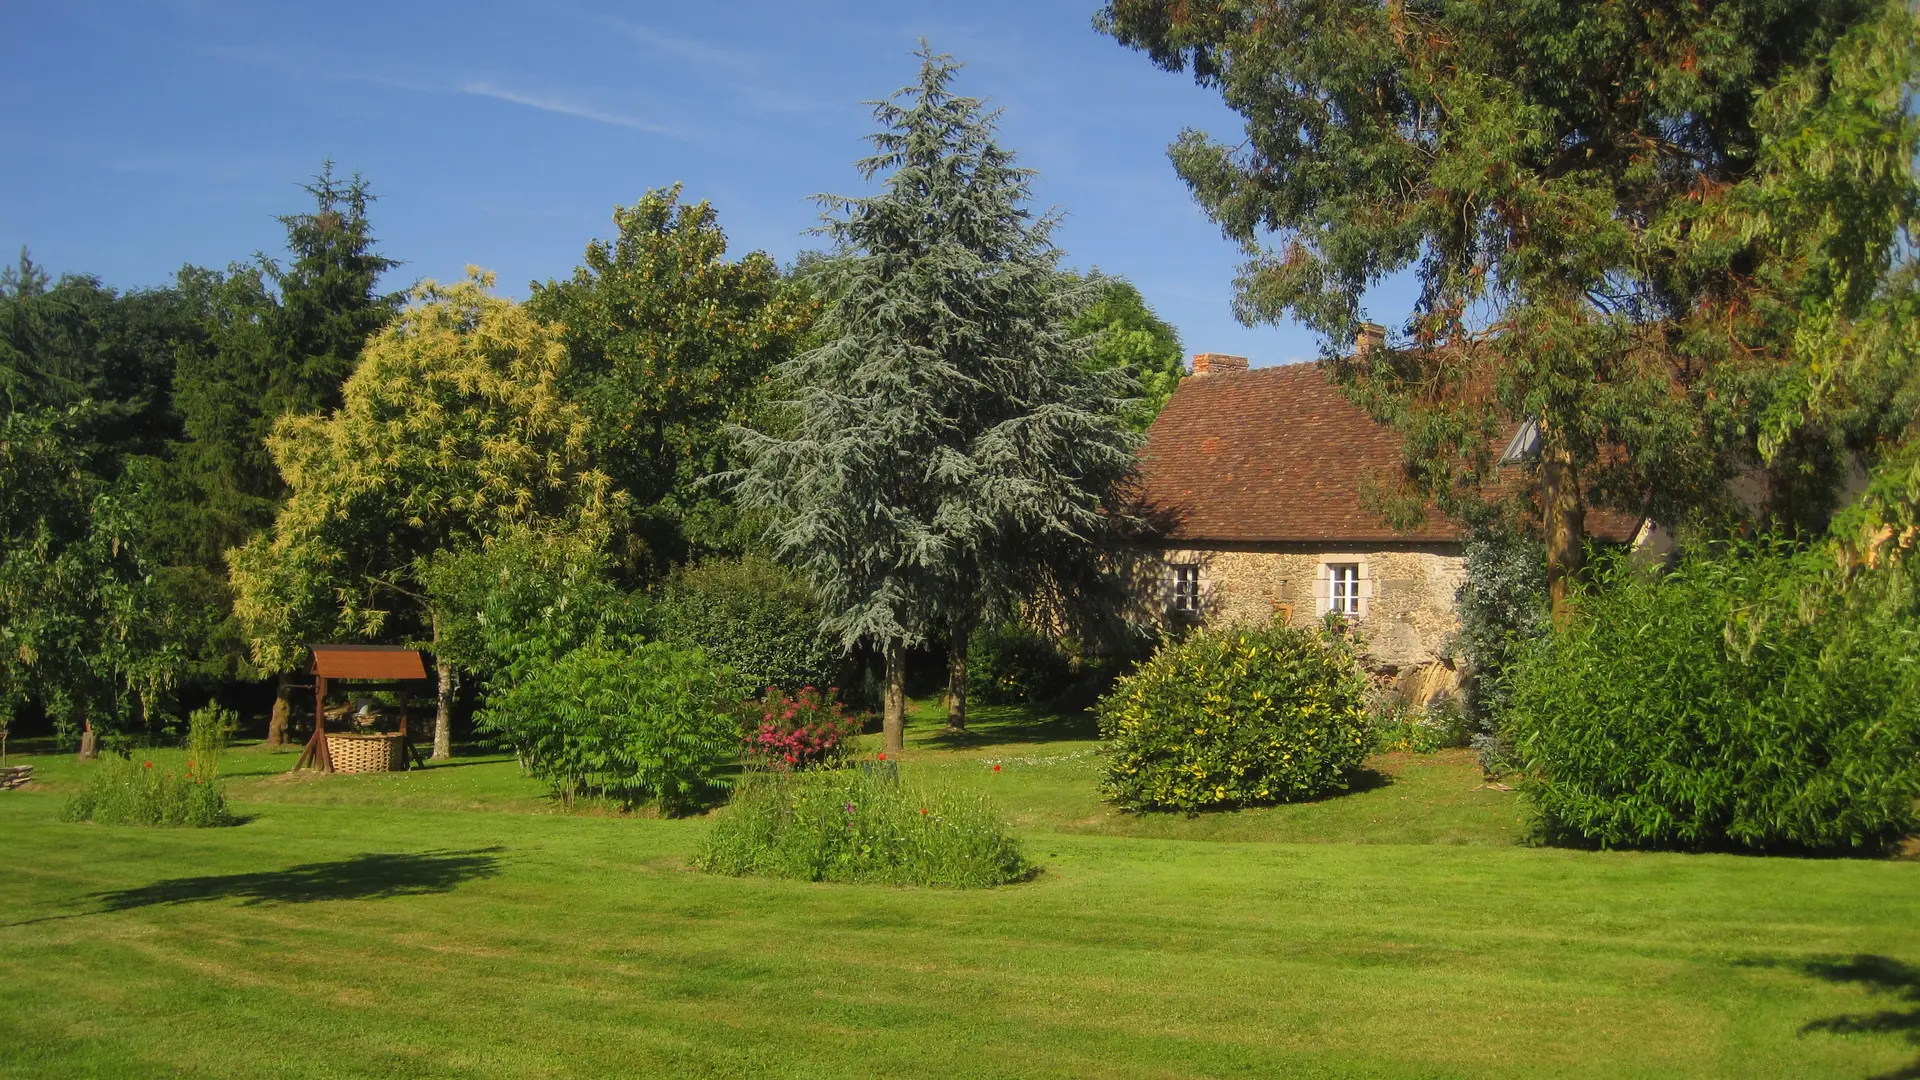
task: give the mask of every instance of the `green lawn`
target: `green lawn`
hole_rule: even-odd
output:
[[[1920,863],[1573,852],[1529,847],[1514,795],[1485,787],[1465,754],[1376,759],[1365,789],[1320,803],[1189,819],[1117,815],[1096,797],[1097,764],[1085,722],[998,710],[961,741],[916,723],[904,769],[995,794],[1045,871],[1029,884],[965,893],[713,878],[686,869],[705,821],[558,813],[508,760],[473,756],[422,772],[380,777],[283,778],[293,756],[238,751],[230,767],[241,827],[176,832],[61,824],[56,811],[83,768],[63,757],[33,758],[46,782],[0,797],[0,1077],[1203,1077],[1920,1077]]]

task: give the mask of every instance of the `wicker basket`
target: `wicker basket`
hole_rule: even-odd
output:
[[[405,767],[403,736],[397,733],[354,734],[329,732],[326,736],[328,750],[336,773],[356,773],[402,771]]]

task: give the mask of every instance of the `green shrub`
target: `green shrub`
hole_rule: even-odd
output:
[[[751,556],[739,559],[718,559],[679,569],[666,581],[661,601],[652,613],[662,639],[700,648],[736,672],[743,682],[759,690],[771,687],[787,690],[833,684],[841,665],[830,643],[820,636],[821,611],[810,587],[767,559]]]
[[[1470,742],[1479,753],[1482,766],[1490,775],[1513,767],[1511,748],[1501,735],[1501,717],[1508,703],[1507,676],[1523,646],[1548,630],[1548,607],[1544,544],[1530,537],[1501,532],[1474,536],[1464,547],[1466,577],[1456,596],[1460,627],[1450,646],[1468,674],[1464,684],[1466,712],[1471,721]]]
[[[1007,884],[1030,876],[1032,867],[985,797],[902,783],[892,769],[868,767],[819,771],[754,773],[740,783],[697,854],[696,866],[708,872],[823,881],[971,888]]]
[[[1511,678],[1510,735],[1530,774],[1523,786],[1547,839],[1604,845],[1689,848],[1873,850],[1913,830],[1920,779],[1920,636],[1912,616],[1877,605],[1866,594],[1830,590],[1814,555],[1796,557],[1780,548],[1741,545],[1689,557],[1672,573],[1657,576],[1617,559],[1601,565],[1571,624],[1546,636],[1525,653]]]
[[[699,650],[658,642],[630,645],[598,639],[571,650],[521,680],[493,690],[475,723],[519,756],[528,769],[568,803],[579,796],[611,798],[625,809],[651,802],[667,813],[682,813],[698,807],[721,788],[719,772],[737,760],[741,749],[737,681]]]
[[[1051,700],[1065,688],[1072,676],[1071,664],[1052,639],[1020,623],[1014,622],[977,629],[970,638],[968,658],[968,699],[988,706]]]
[[[150,757],[132,758],[108,757],[92,768],[82,789],[69,798],[62,810],[63,820],[113,825],[213,827],[234,824],[218,781],[196,775],[193,770],[174,771],[164,761],[158,764]]]
[[[1309,798],[1344,788],[1370,747],[1371,735],[1366,707],[1367,684],[1347,639],[1339,635],[1275,625],[1263,628],[1203,631],[1166,645],[1104,698],[1099,707],[1101,730],[1111,749],[1103,791],[1127,808],[1194,810]]]

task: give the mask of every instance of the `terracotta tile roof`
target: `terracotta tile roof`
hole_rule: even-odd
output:
[[[1392,476],[1401,466],[1402,439],[1390,427],[1374,422],[1334,385],[1318,362],[1184,378],[1150,430],[1141,454],[1141,494],[1164,539],[1183,541],[1282,542],[1451,542],[1465,538],[1460,524],[1435,512],[1415,531],[1395,532],[1362,504],[1358,488],[1369,475]],[[1604,511],[1589,511],[1588,528],[1594,539],[1624,541],[1639,526],[1638,518]]]

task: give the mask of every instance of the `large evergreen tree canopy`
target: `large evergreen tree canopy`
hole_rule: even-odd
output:
[[[399,263],[377,253],[368,214],[373,195],[359,174],[343,181],[334,176],[330,161],[305,189],[315,200],[312,212],[282,216],[290,259],[285,265],[264,255],[221,272],[190,268],[182,271],[179,287],[195,307],[204,328],[204,345],[181,351],[174,393],[187,438],[176,454],[176,473],[191,506],[181,508],[182,559],[217,566],[221,552],[269,524],[286,489],[266,450],[266,440],[280,416],[321,412],[337,407],[367,339],[393,319],[405,294],[378,292],[379,279]]]
[[[1238,282],[1238,312],[1248,322],[1295,317],[1326,333],[1338,353],[1356,338],[1364,289],[1388,275],[1415,267],[1422,293],[1402,337],[1339,369],[1360,400],[1408,434],[1408,492],[1459,510],[1489,477],[1497,435],[1521,418],[1538,421],[1540,500],[1556,601],[1578,561],[1586,500],[1679,522],[1721,498],[1728,475],[1754,461],[1770,466],[1774,513],[1796,523],[1825,516],[1834,478],[1854,454],[1872,462],[1910,423],[1891,391],[1912,368],[1916,336],[1903,243],[1919,203],[1911,90],[1920,59],[1915,13],[1903,0],[1772,0],[1704,3],[1433,0],[1111,0],[1098,25],[1169,69],[1188,68],[1246,118],[1246,141],[1234,148],[1187,131],[1170,154],[1200,203],[1252,256]]]
[[[739,497],[771,518],[770,540],[780,556],[810,576],[827,612],[825,629],[848,647],[865,638],[880,645],[888,660],[887,742],[897,750],[900,739],[899,677],[904,647],[1013,606],[1048,581],[1092,564],[1091,551],[1112,524],[1108,497],[1131,470],[1133,439],[1122,419],[1121,379],[1087,364],[1088,341],[1070,329],[1091,291],[1059,271],[1053,219],[1028,210],[1030,175],[994,140],[993,117],[977,100],[950,91],[957,64],[922,47],[920,81],[876,106],[875,153],[858,164],[864,178],[882,177],[881,191],[863,198],[821,197],[838,251],[810,276],[826,303],[818,324],[824,343],[781,365],[775,381],[784,399],[776,423],[742,435],[747,464],[737,476]]]

